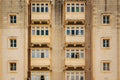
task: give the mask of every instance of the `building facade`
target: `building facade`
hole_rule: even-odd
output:
[[[0,0],[0,45],[1,43],[0,50],[0,80],[120,80],[120,0],[8,0]]]

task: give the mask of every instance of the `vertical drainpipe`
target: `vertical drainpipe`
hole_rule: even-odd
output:
[[[31,67],[30,69],[31,65],[31,58],[30,60],[31,56],[31,0],[29,0],[28,7],[28,76],[27,80],[31,80],[30,76],[31,78]]]
[[[119,41],[120,43],[119,38],[119,33],[120,35],[119,28],[119,0],[117,0],[117,5],[116,3],[117,7],[117,42],[118,42],[117,46],[117,50],[118,60],[117,58],[118,64],[118,69],[117,76],[118,80],[120,80],[120,76],[119,78],[120,72],[119,73],[120,70],[120,65],[119,67],[120,63],[119,59],[120,60],[119,46],[120,48],[119,44],[120,45]]]

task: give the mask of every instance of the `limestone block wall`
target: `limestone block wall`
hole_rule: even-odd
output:
[[[27,47],[27,18],[26,14],[27,12],[26,5],[27,5],[25,0],[10,0],[12,1],[4,0],[4,1],[2,0],[2,20],[3,22],[1,26],[0,26],[3,32],[1,33],[3,33],[1,37],[2,44],[1,42],[2,47],[2,51],[1,53],[3,58],[2,59],[2,65],[3,69],[2,74],[2,80],[11,80],[13,79],[18,80],[22,80],[26,79],[27,75],[26,77],[27,68],[26,70],[26,65],[27,59],[26,61]],[[10,46],[9,39],[11,38],[15,38],[17,41],[17,47],[15,48],[10,48]],[[16,62],[17,64],[17,69],[15,72],[10,71],[10,65],[9,63],[11,62]],[[10,15],[16,15],[17,18],[16,19],[17,22],[14,24],[10,23]]]
[[[118,47],[116,46],[118,43],[117,36],[118,38],[116,19],[117,21],[117,1],[113,0],[110,0],[106,2],[103,0],[96,0],[93,4],[93,20],[92,37],[92,41],[93,45],[92,46],[93,50],[92,48],[93,56],[92,60],[93,62],[93,79],[96,80],[114,80],[114,79],[118,80],[118,72],[117,74],[118,66],[118,56],[117,56],[118,54],[117,49],[118,51]],[[105,61],[109,61],[110,63],[110,71],[106,72],[107,71],[103,71],[103,64],[102,62]],[[103,19],[103,15],[110,15],[110,24],[105,25],[102,23]],[[103,48],[103,43],[102,39],[103,39],[106,38],[110,39],[110,47],[108,48]]]

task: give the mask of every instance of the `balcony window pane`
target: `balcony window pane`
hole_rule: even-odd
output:
[[[42,26],[41,31],[41,35],[44,35],[44,28]]]
[[[45,7],[45,12],[48,12],[48,4],[46,4]]]
[[[44,4],[41,4],[41,12],[44,12]]]
[[[81,12],[84,12],[84,4],[81,4]]]
[[[35,11],[40,12],[40,8],[38,3],[37,6],[37,10]]]
[[[84,30],[82,28],[80,31],[81,36],[82,35],[84,35]]]
[[[79,12],[79,4],[76,4],[76,12]]]
[[[71,11],[74,12],[75,12],[75,7],[73,3],[72,6]]]
[[[35,4],[32,4],[32,12],[35,12]]]
[[[70,12],[70,4],[67,4],[67,12]]]

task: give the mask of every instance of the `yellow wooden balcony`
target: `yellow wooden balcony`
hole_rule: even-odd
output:
[[[48,58],[31,58],[31,66],[37,67],[44,66],[49,66],[50,64],[50,59]]]
[[[82,36],[65,36],[65,42],[68,43],[84,43],[85,41],[85,36],[84,35]]]
[[[49,13],[42,13],[32,12],[31,16],[31,20],[50,20],[50,15],[52,15],[48,12]]]
[[[65,61],[65,65],[70,66],[84,66],[85,64],[85,58],[75,59],[68,58],[68,60],[66,57]]]
[[[85,20],[85,12],[66,12],[65,16],[65,20]]]
[[[43,43],[50,43],[50,36],[38,36],[34,35],[32,36],[31,37],[31,43],[38,43],[36,44]]]

